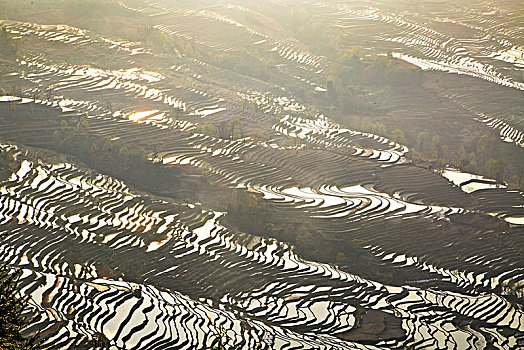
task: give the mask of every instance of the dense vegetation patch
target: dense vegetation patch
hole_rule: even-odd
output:
[[[14,273],[4,264],[0,266],[0,339],[1,349],[8,350],[26,350],[37,349],[36,338],[26,338],[22,336],[22,330],[30,323],[30,319],[24,315],[28,308],[28,303],[29,297],[21,297],[19,283],[20,272]]]
[[[101,172],[121,179],[134,186],[143,190],[155,193],[161,187],[176,187],[178,183],[178,177],[172,168],[151,162],[148,158],[148,152],[139,145],[90,135],[86,130],[89,124],[85,121],[79,123],[75,126],[70,125],[67,121],[63,120],[60,128],[54,134],[54,142],[51,147],[58,151],[74,155],[91,167]]]

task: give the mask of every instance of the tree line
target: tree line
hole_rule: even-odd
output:
[[[512,147],[514,146],[502,143],[496,132],[491,130],[486,132],[481,130],[474,130],[472,136],[463,141],[459,147],[454,147],[446,143],[439,134],[426,131],[414,132],[402,130],[398,128],[390,130],[381,122],[364,119],[357,126],[359,130],[385,137],[400,144],[408,146],[409,150],[408,156],[416,163],[438,171],[448,166],[454,167],[470,173],[482,175],[500,182],[509,183],[520,188],[524,183],[524,162],[517,157],[517,161],[511,162],[505,159],[502,151],[503,147]]]
[[[134,186],[154,193],[165,187],[176,187],[179,182],[179,175],[170,167],[160,165],[149,160],[149,155],[152,154],[139,145],[90,135],[87,130],[89,126],[86,120],[80,121],[71,126],[67,121],[62,120],[59,129],[55,131],[53,147],[56,151],[70,154],[76,156],[90,167],[96,169],[101,172],[121,179]]]
[[[240,74],[257,78],[261,80],[270,82],[278,80],[278,72],[274,69],[275,63],[272,61],[262,57],[256,57],[245,52],[227,51],[214,51],[209,49],[190,40],[174,35],[167,34],[149,25],[138,28],[135,34],[136,38],[149,45],[165,53],[182,55],[197,59],[205,62],[234,72]]]

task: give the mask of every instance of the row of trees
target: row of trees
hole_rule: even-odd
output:
[[[170,54],[175,53],[198,59],[213,65],[241,74],[254,77],[266,81],[276,81],[278,72],[274,69],[275,63],[262,57],[257,57],[250,55],[245,52],[227,51],[214,51],[209,49],[190,40],[174,35],[170,35],[163,32],[150,26],[146,26],[137,30],[137,38],[149,45],[155,48]]]
[[[340,245],[332,245],[325,241],[323,237],[315,230],[305,222],[289,217],[283,217],[277,212],[275,208],[260,196],[240,190],[233,190],[230,196],[227,200],[227,214],[225,219],[227,224],[243,232],[247,232],[252,234],[276,238],[281,241],[291,243],[304,258],[327,262],[338,263],[346,263],[346,254],[340,250]]]
[[[331,240],[326,238],[312,225],[308,222],[307,214],[302,217],[296,213],[291,216],[281,212],[276,208],[258,195],[235,189],[227,200],[227,214],[224,219],[225,224],[240,231],[260,236],[275,238],[281,242],[291,243],[302,258],[319,262],[335,264],[347,269],[356,268],[365,276],[369,278],[387,280],[395,280],[391,270],[377,265],[374,256],[361,247],[369,243],[358,239],[347,239]],[[401,274],[402,270],[397,272]]]
[[[192,132],[202,134],[209,136],[218,138],[235,140],[244,137],[241,128],[241,120],[235,119],[229,122],[222,122],[216,126],[211,124],[200,124],[196,125]],[[263,142],[269,139],[264,133],[256,132],[249,135],[251,139],[257,142]]]
[[[388,56],[368,56],[360,49],[354,49],[341,53],[330,66],[326,83],[327,89],[327,96],[330,104],[342,113],[355,112],[367,114],[377,109],[376,102],[371,97],[374,91],[387,86],[397,88],[412,88],[421,85],[423,78],[422,73],[416,68]]]
[[[499,181],[512,183],[520,187],[522,183],[524,172],[524,164],[509,164],[503,158],[502,153],[500,148],[504,146],[497,136],[494,132],[485,133],[478,137],[473,137],[455,149],[442,142],[440,136],[436,134],[432,135],[428,132],[424,131],[417,134],[416,140],[409,140],[408,143],[412,151],[412,155],[415,160],[425,159],[431,161],[435,167],[443,167],[446,165],[450,165],[471,173],[480,174]]]
[[[240,120],[235,119],[229,122],[225,122],[221,123],[216,126],[209,124],[200,124],[196,125],[192,132],[197,133],[203,134],[209,136],[232,140],[237,139],[243,137],[240,128]]]
[[[388,138],[393,141],[398,143],[402,145],[408,145],[408,140],[404,132],[399,129],[395,129],[389,132],[386,127],[383,123],[375,122],[373,123],[368,120],[360,124],[361,125],[357,129],[361,131],[370,133]]]
[[[148,158],[148,152],[140,145],[91,136],[87,131],[89,124],[85,121],[80,121],[71,126],[67,121],[62,121],[60,127],[55,133],[53,146],[57,151],[67,153],[78,157],[91,167],[99,171],[121,179],[135,186],[151,192],[156,192],[165,187],[176,187],[179,181],[179,177],[173,169],[153,163]]]
[[[383,123],[366,119],[356,125],[356,129],[386,137],[394,141],[408,146],[410,150],[410,156],[417,162],[430,164],[433,168],[440,169],[449,165],[471,173],[483,175],[502,182],[508,182],[520,187],[524,179],[524,165],[519,162],[510,163],[504,160],[503,153],[501,148],[509,145],[503,144],[495,132],[480,133],[479,130],[474,131],[474,136],[461,140],[462,145],[455,147],[444,142],[438,134],[433,134],[427,131],[422,131],[417,134],[397,129],[389,131]]]

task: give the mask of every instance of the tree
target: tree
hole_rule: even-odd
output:
[[[265,135],[261,133],[258,132],[253,134],[252,133],[251,137],[254,141],[259,142],[264,142],[268,140],[269,138]]]
[[[478,169],[477,157],[475,153],[473,152],[471,152],[468,157],[469,161],[469,170],[473,173],[477,173]]]
[[[490,178],[492,179],[498,176],[501,172],[500,167],[501,169],[501,162],[492,158],[485,163],[485,164],[484,168],[486,173],[488,173]],[[502,173],[503,175],[503,170]]]
[[[242,118],[246,117],[245,116],[245,113],[246,107],[248,104],[249,103],[248,100],[244,99],[242,99]]]
[[[436,153],[437,158],[442,158],[443,156],[443,152],[440,137],[437,135],[436,135],[432,138],[431,143],[433,151]]]
[[[421,132],[418,134],[417,141],[417,147],[420,153],[424,153],[429,147],[428,148],[429,144],[430,136],[428,132]]]
[[[382,136],[387,136],[387,133],[385,125],[381,123],[376,122],[373,126],[372,129],[372,133]]]
[[[225,350],[230,348],[231,347],[227,345],[232,339],[228,336],[226,331],[225,331],[224,327],[220,326],[216,329],[216,330],[214,334],[212,334],[213,339],[211,346],[212,346],[211,350]]]
[[[47,100],[51,102],[54,97],[54,92],[51,88],[47,88],[45,91],[45,96]]]
[[[299,250],[311,252],[315,251],[319,248],[307,226],[305,224],[301,224],[296,227],[296,244]]]
[[[406,144],[407,142],[403,131],[398,129],[391,131],[391,139],[395,142],[401,144]]]
[[[218,131],[213,125],[209,124],[199,124],[198,126],[197,124],[193,130],[193,132],[198,134],[202,134],[213,137],[217,137],[219,136],[219,132]]]
[[[521,187],[524,173],[524,168],[522,165],[518,167],[517,173],[516,177],[517,177],[518,186],[519,188]]]
[[[486,133],[479,138],[477,143],[476,146],[476,153],[480,155],[484,155],[488,153],[489,143],[489,137]]]
[[[241,120],[235,119],[231,121],[230,127],[230,134],[228,135],[231,140],[234,140],[242,137],[241,132],[239,127],[237,127]]]
[[[31,91],[30,96],[33,100],[33,102],[31,104],[31,114],[34,114],[34,109],[36,104],[36,100],[39,99],[39,91],[36,89]]]
[[[334,100],[335,102],[338,97],[338,94],[335,87],[334,82],[334,78],[331,76],[329,76],[327,82],[327,87],[329,100],[333,102]]]
[[[12,273],[5,264],[0,266],[0,343],[3,350],[22,350],[37,349],[35,342],[37,338],[33,337],[26,340],[21,334],[21,330],[29,324],[30,320],[22,314],[28,309],[28,297],[19,297],[20,290],[19,285],[20,272]]]
[[[504,178],[504,171],[505,169],[504,162],[501,158],[499,161],[498,159],[498,166],[496,176],[496,180],[500,182],[503,182]]]

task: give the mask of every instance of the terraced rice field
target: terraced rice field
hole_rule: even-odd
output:
[[[364,130],[333,115],[325,108],[331,61],[288,33],[277,12],[287,6],[278,0],[267,4],[213,2],[117,1],[118,15],[164,40],[161,45],[131,38],[65,24],[33,23],[21,17],[0,21],[3,35],[22,47],[15,60],[0,60],[0,154],[9,171],[0,184],[0,260],[14,270],[21,269],[21,294],[30,296],[30,311],[34,318],[25,335],[40,333],[44,349],[98,348],[95,339],[114,349],[209,349],[221,338],[229,349],[518,349],[524,347],[524,191],[520,187],[448,167],[441,173],[416,165],[405,142]],[[522,12],[512,1],[476,1],[469,3],[402,2],[325,0],[301,2],[302,6],[341,34],[341,47],[361,47],[367,56],[384,56],[408,62],[450,85],[428,103],[432,108],[429,118],[423,90],[419,96],[403,95],[402,88],[380,94],[385,125],[414,125],[415,130],[437,130],[450,145],[462,146],[461,132],[469,127],[497,133],[499,143],[519,159],[523,159],[523,55]],[[61,120],[93,137],[139,145],[148,151],[149,161],[170,169],[189,168],[206,173],[205,179],[221,190],[253,194],[274,211],[274,220],[300,222],[319,242],[340,247],[350,245],[355,255],[328,262],[315,261],[285,240],[241,231],[229,223],[225,209],[209,208],[195,200],[153,196],[88,166],[70,156],[34,151],[51,144]],[[268,70],[250,72],[224,63],[229,54],[244,55]],[[202,127],[211,125],[218,131],[204,134]],[[180,39],[189,46],[168,46]]]

